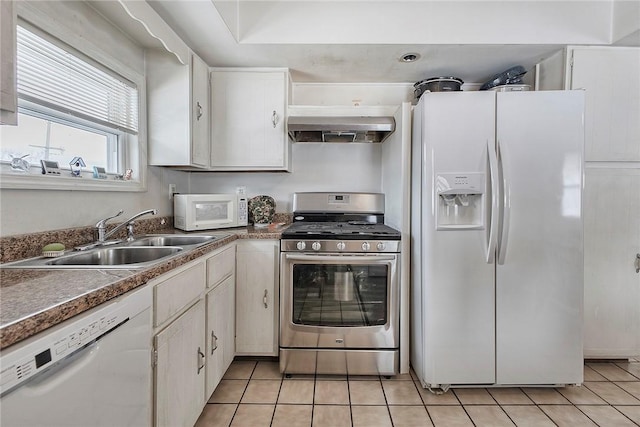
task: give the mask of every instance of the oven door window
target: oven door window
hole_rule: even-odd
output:
[[[360,264],[328,264],[293,264],[293,301],[292,322],[299,325],[337,327],[378,326],[388,324],[389,287],[389,266],[385,264],[364,265]]]

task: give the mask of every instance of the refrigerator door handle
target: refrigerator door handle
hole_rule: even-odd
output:
[[[510,210],[511,206],[509,180],[509,172],[508,155],[506,156],[502,145],[498,139],[497,141],[497,156],[501,179],[501,195],[502,203],[500,217],[501,221],[499,241],[498,244],[498,264],[503,265],[505,260],[508,241],[510,218]]]
[[[494,262],[497,243],[498,226],[499,218],[499,209],[498,204],[499,198],[498,167],[496,151],[490,140],[487,140],[487,152],[489,163],[489,169],[491,185],[491,202],[489,234],[487,249],[486,260],[487,264],[492,264]]]

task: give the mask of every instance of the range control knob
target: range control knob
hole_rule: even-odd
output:
[[[362,247],[363,252],[364,251],[369,251],[370,249],[370,243],[368,242],[363,242],[361,247]]]
[[[297,241],[296,247],[297,249],[302,251],[303,250],[306,248],[306,243],[303,241],[299,241],[298,243]]]
[[[317,241],[312,243],[312,249],[316,251],[319,251],[321,249],[321,245],[319,241],[318,243]]]
[[[380,243],[377,243],[376,247],[378,251],[384,251],[385,247],[385,244],[382,242],[378,242]]]
[[[338,242],[336,246],[339,251],[343,251],[345,249],[346,245],[345,243],[341,241],[342,242]]]

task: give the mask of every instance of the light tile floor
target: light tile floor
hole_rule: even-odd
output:
[[[455,427],[460,426],[492,427],[513,426],[525,427],[564,426],[640,426],[640,360],[586,363],[584,369],[584,384],[580,387],[552,388],[455,388],[442,395],[436,395],[422,388],[414,375],[402,375],[392,378],[373,376],[362,377],[297,375],[287,378],[280,374],[277,362],[267,361],[235,360],[206,406],[195,427],[231,426],[236,427],[284,426],[289,427],[392,426],[396,427],[413,426]]]

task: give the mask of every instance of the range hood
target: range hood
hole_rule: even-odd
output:
[[[293,142],[311,142],[344,143],[358,142],[369,143],[381,143],[395,130],[395,121],[393,117],[385,116],[288,116],[288,134]]]

